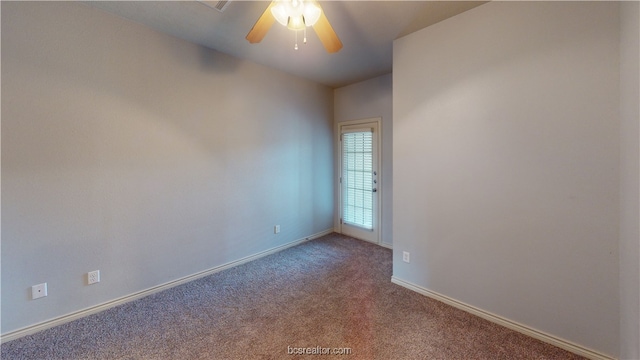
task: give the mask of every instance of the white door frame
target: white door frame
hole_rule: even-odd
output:
[[[340,181],[342,170],[342,151],[340,138],[343,126],[363,125],[375,123],[378,131],[374,134],[376,143],[376,150],[377,164],[374,164],[377,172],[377,199],[375,209],[375,216],[374,220],[376,228],[376,239],[375,243],[379,245],[383,245],[381,236],[382,232],[382,218],[381,214],[382,206],[382,185],[384,180],[382,170],[382,117],[376,117],[374,118],[369,118],[339,122],[336,127],[337,151],[336,153],[338,166],[338,172],[336,178],[336,182],[338,191],[338,221],[337,228],[339,233],[343,234],[342,213],[342,185]]]

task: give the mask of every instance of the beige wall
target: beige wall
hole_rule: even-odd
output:
[[[491,2],[395,41],[393,73],[394,268],[393,277],[606,355],[617,356],[619,352],[619,154],[619,22],[617,2]],[[411,264],[402,262],[401,251],[411,252]]]
[[[639,205],[640,201],[640,89],[640,6],[638,1],[633,2],[622,2],[620,6],[620,115],[620,148],[621,152],[620,171],[621,175],[620,182],[620,306],[621,336],[620,359],[640,359],[640,229],[639,225],[640,219]]]
[[[173,38],[79,3],[53,2],[2,2],[2,334],[162,284],[333,228],[333,94],[331,89]],[[47,281],[50,296],[30,301],[30,286]],[[85,286],[85,273],[99,268],[103,280],[97,285]],[[275,224],[281,225],[281,234],[272,234]]]
[[[381,118],[382,149],[381,196],[382,201],[381,214],[381,242],[387,246],[392,246],[392,187],[393,183],[392,168],[392,127],[393,123],[392,114],[392,75],[388,74],[340,88],[334,90],[334,126],[338,127],[340,122],[370,118]],[[334,227],[339,228],[339,216],[340,212],[338,200],[339,187],[337,187],[334,196]],[[339,173],[337,160],[334,172]]]

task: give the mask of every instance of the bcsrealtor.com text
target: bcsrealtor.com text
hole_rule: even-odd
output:
[[[352,354],[352,348],[334,348],[317,346],[313,347],[295,347],[287,346],[287,354],[292,355],[348,355]]]

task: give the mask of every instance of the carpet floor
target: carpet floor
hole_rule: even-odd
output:
[[[1,359],[278,359],[301,358],[347,359],[583,359],[578,356],[508,329],[391,283],[392,267],[391,250],[337,234],[331,234],[260,259],[50,329],[3,344],[1,350]],[[308,351],[311,355],[299,355]]]

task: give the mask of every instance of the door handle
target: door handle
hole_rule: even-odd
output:
[[[374,188],[373,187],[372,192],[376,193],[374,192],[377,192],[377,188]]]

